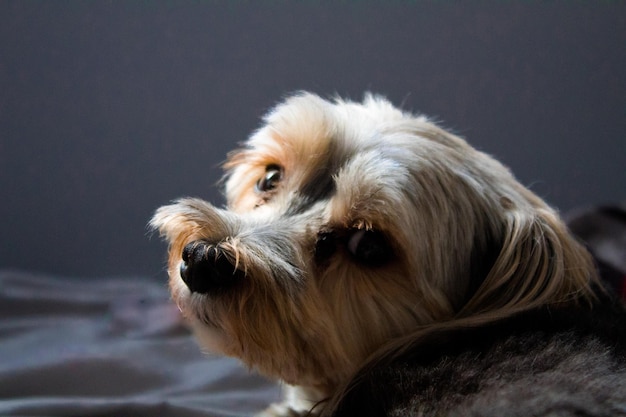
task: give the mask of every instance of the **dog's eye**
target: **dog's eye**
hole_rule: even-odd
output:
[[[269,165],[266,169],[264,176],[257,181],[256,186],[256,190],[259,192],[267,192],[275,189],[282,178],[282,170],[279,166],[275,165]]]
[[[369,266],[379,266],[387,262],[392,257],[392,250],[387,240],[383,234],[379,232],[371,230],[357,229],[348,238],[346,246],[349,253],[359,262]]]

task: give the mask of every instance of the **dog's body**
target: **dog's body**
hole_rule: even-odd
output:
[[[356,382],[338,405],[334,416],[482,416],[486,417],[569,416],[626,416],[626,372],[624,368],[626,318],[620,306],[612,305],[610,300],[605,300],[609,305],[596,308],[593,312],[576,309],[538,309],[484,326],[436,332],[421,340],[419,345],[393,360],[380,363],[360,373]]]
[[[610,309],[588,253],[572,238],[552,208],[517,182],[503,165],[425,119],[399,111],[382,98],[368,96],[362,104],[342,101],[328,102],[305,92],[290,98],[268,115],[265,126],[226,162],[228,209],[220,209],[198,199],[185,199],[159,209],[151,223],[170,241],[169,276],[173,298],[207,350],[240,358],[245,364],[289,385],[285,402],[268,408],[264,415],[304,415],[310,411],[322,415],[577,415],[579,408],[595,416],[626,409],[624,311],[619,303]],[[604,325],[589,325],[602,311]],[[579,378],[583,369],[589,369],[589,378]],[[599,396],[608,385],[614,390]],[[555,379],[565,378],[562,387]]]

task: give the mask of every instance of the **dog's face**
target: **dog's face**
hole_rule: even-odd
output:
[[[329,102],[310,94],[295,95],[274,109],[266,118],[266,124],[250,138],[243,148],[232,153],[226,165],[226,192],[228,207],[222,210],[198,199],[183,199],[159,209],[152,221],[170,243],[169,270],[171,295],[207,349],[235,357],[266,374],[296,384],[328,391],[349,377],[375,351],[388,342],[420,328],[486,312],[500,312],[521,306],[564,299],[582,285],[553,278],[570,266],[570,243],[559,220],[542,201],[519,184],[501,164],[423,118],[401,112],[382,99],[368,95],[362,104],[342,101]],[[558,258],[559,265],[548,266],[548,262]]]

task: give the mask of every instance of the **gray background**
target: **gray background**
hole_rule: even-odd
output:
[[[286,93],[304,88],[324,95],[339,94],[359,100],[366,89],[381,93],[405,108],[429,114],[510,166],[521,181],[562,210],[626,199],[626,2],[585,2],[466,2],[292,2],[278,1],[256,2],[54,2],[0,1],[0,210],[1,228],[0,267],[72,276],[143,275],[162,277],[166,246],[155,236],[149,238],[145,224],[156,207],[182,195],[200,196],[220,205],[224,201],[215,186],[225,154],[259,125],[259,117]]]

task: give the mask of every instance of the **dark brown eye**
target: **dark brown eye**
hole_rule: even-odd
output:
[[[269,165],[266,169],[264,176],[259,179],[256,185],[256,190],[259,192],[267,192],[275,189],[282,178],[282,170],[279,166],[275,165]]]
[[[383,234],[379,232],[371,230],[358,229],[353,231],[347,240],[346,248],[355,260],[364,265],[371,266],[381,266],[391,259],[392,255],[392,250],[387,240]]]

